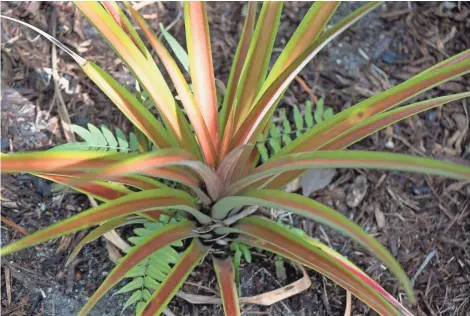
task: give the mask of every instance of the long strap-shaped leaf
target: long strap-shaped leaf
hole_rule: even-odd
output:
[[[75,185],[69,185],[70,182],[77,178],[63,175],[45,174],[35,174],[36,176],[69,186],[76,190],[85,194],[90,195],[97,199],[102,201],[106,201],[116,199],[124,196],[129,194],[133,192],[123,186],[105,182],[98,181],[89,183],[78,183]]]
[[[204,3],[199,1],[192,1],[190,2],[184,2],[184,14],[186,38],[193,92],[203,117],[216,152],[218,151],[219,141],[218,113],[214,73],[208,22],[207,15]],[[215,166],[215,162],[209,162],[210,166]]]
[[[226,216],[230,210],[247,205],[253,205],[290,211],[327,225],[350,237],[362,245],[386,265],[394,274],[401,283],[409,295],[412,295],[412,289],[407,276],[399,264],[393,257],[385,247],[367,233],[359,226],[340,213],[324,205],[309,198],[299,195],[276,190],[258,190],[248,192],[242,196],[224,198],[214,205],[212,216],[216,219],[220,219]]]
[[[266,77],[276,33],[279,25],[280,15],[282,11],[282,2],[264,2],[256,26],[242,70],[240,77],[237,83],[237,87],[233,98],[232,104],[226,106],[231,108],[230,109],[224,131],[221,149],[221,157],[225,157],[228,152],[237,146],[230,147],[231,141],[233,134],[244,119],[248,113],[255,98],[261,88]]]
[[[375,310],[382,315],[399,315],[399,312],[388,302],[383,298],[381,294],[330,255],[307,242],[302,238],[272,222],[266,219],[255,217],[249,217],[242,220],[232,228],[226,228],[218,229],[220,233],[235,232],[243,234],[237,239],[243,242],[281,255],[295,262],[305,265],[329,278],[341,286],[349,291]]]
[[[174,138],[181,147],[196,154],[194,151],[193,136],[183,128],[181,119],[178,115],[177,106],[169,88],[154,61],[143,54],[120,26],[106,10],[99,3],[92,1],[81,2],[79,1],[74,3],[80,10],[104,37],[121,57],[124,62],[129,66],[129,68],[136,76],[148,92],[161,114],[165,122],[169,127]]]
[[[346,110],[339,113],[322,123],[317,125],[293,142],[282,149],[275,157],[279,157],[294,152],[301,152],[321,149],[329,140],[334,138],[358,124],[375,115],[396,106],[414,96],[442,83],[470,72],[470,55],[463,60],[451,63],[447,62],[445,66],[432,71],[422,73],[408,80],[403,83],[359,103]]]
[[[156,251],[176,241],[192,237],[194,227],[192,223],[188,222],[181,222],[183,223],[170,224],[166,225],[162,228],[150,234],[144,239],[142,243],[134,247],[118,264],[111,272],[95,293],[93,295],[87,302],[78,315],[82,316],[86,315],[97,302],[117,283],[124,278],[125,274],[137,264],[149,256]]]
[[[334,250],[323,243],[319,242],[308,236],[304,236],[304,240],[305,240],[314,246],[320,249],[335,259],[339,263],[351,272],[357,276],[363,281],[378,292],[391,304],[404,315],[408,316],[412,316],[414,315],[410,312],[399,302],[379,284],[372,279],[365,273],[359,268],[350,261]]]
[[[340,4],[340,1],[329,1],[325,2],[314,2],[310,9],[304,17],[273,66],[266,80],[263,85],[263,87],[268,87],[276,78],[280,74],[316,40],[323,31],[326,25]]]
[[[176,63],[167,50],[158,39],[156,35],[137,10],[134,9],[130,3],[126,3],[126,7],[134,19],[139,25],[141,29],[148,39],[168,73],[181,100],[183,106],[195,131],[195,133],[199,142],[207,164],[211,166],[215,166],[216,159],[214,145],[212,144],[211,135],[210,135],[200,109],[181,71],[178,67]]]
[[[327,44],[362,17],[376,7],[377,3],[371,3],[361,7],[333,26],[332,28],[325,32],[296,58],[288,67],[277,76],[273,83],[263,89],[256,99],[248,116],[233,137],[230,148],[234,148],[241,144],[254,143],[257,137],[264,129],[267,125],[274,111],[275,107],[289,85],[295,77],[320,50]]]
[[[237,128],[247,115],[250,109],[252,104],[255,99],[265,80],[271,56],[283,6],[282,2],[264,2],[256,26],[255,32],[252,39],[248,53],[247,60],[243,68],[236,95],[236,104],[234,108],[235,112],[235,116],[237,120],[236,125]]]
[[[185,250],[169,274],[155,291],[140,315],[145,316],[150,316],[159,315],[168,304],[178,290],[191,272],[195,267],[207,253],[209,249],[201,244],[197,238],[194,238],[189,248]]]
[[[75,258],[84,246],[89,243],[97,239],[108,232],[112,230],[125,225],[129,225],[148,222],[146,219],[138,219],[140,218],[129,220],[127,219],[127,215],[122,217],[118,218],[104,222],[98,227],[86,235],[79,243],[74,249],[67,260],[65,266],[69,265]],[[164,211],[155,211],[161,213],[159,214],[164,214]]]
[[[319,151],[300,153],[287,155],[273,160],[256,168],[254,172],[230,186],[223,195],[233,195],[247,188],[251,184],[274,175],[280,175],[276,178],[280,178],[290,175],[281,173],[294,170],[307,170],[313,168],[355,168],[392,170],[425,173],[433,175],[443,176],[460,180],[466,180],[470,179],[470,167],[450,162],[395,153],[346,150],[340,151]]]
[[[321,150],[336,150],[343,149],[376,132],[388,126],[404,119],[432,108],[470,96],[470,92],[466,92],[432,99],[405,106],[376,115],[355,126],[337,137],[329,141]],[[300,176],[304,171],[292,171],[286,173],[270,182],[267,186],[267,188],[281,188],[294,179]],[[250,187],[256,187],[262,184],[262,181],[258,181]]]
[[[34,30],[42,35],[72,56],[84,71],[113,102],[131,121],[135,125],[158,147],[162,148],[170,146],[167,132],[163,126],[128,90],[123,87],[111,76],[91,61],[87,61],[66,47],[57,40],[41,30],[27,23],[7,17],[1,16],[22,24]]]
[[[151,58],[151,55],[141,38],[135,29],[133,28],[131,23],[119,6],[117,2],[113,1],[103,1],[102,4],[108,12],[116,22],[121,28],[125,32],[135,45],[146,58]]]
[[[164,148],[171,147],[171,141],[165,128],[155,117],[130,91],[125,88],[110,75],[102,69],[92,62],[88,61],[82,68],[92,81],[104,92],[132,123],[150,139],[152,143],[159,148]]]
[[[1,171],[5,173],[25,172],[36,173],[45,173],[74,176],[83,175],[83,171],[92,171],[107,167],[115,163],[120,161],[124,162],[128,159],[138,158],[139,156],[134,154],[114,153],[110,152],[74,151],[70,152],[64,151],[45,151],[47,152],[19,153],[8,155],[2,155],[1,159],[2,163],[2,167]],[[194,189],[198,188],[200,181],[197,177],[179,167],[154,168],[146,173],[151,176],[177,181],[189,186]],[[128,179],[127,175],[123,175],[114,177],[115,181],[132,185],[137,184],[142,185],[142,182],[134,179]],[[84,182],[76,183],[68,183],[68,185],[77,186]],[[165,149],[168,151],[173,151],[177,149]],[[166,152],[161,150],[157,152]]]
[[[0,156],[2,173],[25,172],[42,172],[77,171],[92,170],[105,167],[114,162],[122,161],[137,155],[134,154],[117,153],[109,152],[76,151],[46,151],[42,152],[18,153]]]
[[[405,106],[379,114],[372,117],[355,126],[344,133],[328,142],[322,148],[322,150],[339,150],[351,145],[372,134],[390,125],[414,115],[439,106],[465,98],[470,97],[470,92],[461,93],[437,98],[435,98]]]
[[[217,278],[225,315],[240,316],[240,307],[238,298],[238,294],[236,286],[235,277],[235,272],[233,264],[231,257],[220,259],[213,257],[214,266]]]
[[[56,224],[27,236],[12,244],[7,245],[1,249],[1,254],[4,255],[30,247],[45,241],[75,232],[101,223],[105,221],[139,212],[144,212],[150,210],[168,209],[169,208],[183,210],[193,215],[201,221],[207,223],[212,222],[209,217],[198,211],[198,205],[193,197],[183,191],[170,189],[157,189],[134,193],[111,201],[68,218]]]
[[[151,170],[157,170],[160,168],[174,166],[185,166],[195,171],[204,181],[212,199],[217,199],[223,189],[223,183],[214,171],[204,164],[194,158],[194,156],[181,149],[175,148],[173,149],[164,149],[138,156],[134,158],[121,162],[115,164],[84,177],[82,181],[90,181],[98,179],[106,179],[111,180],[115,177],[122,175],[134,173],[140,173],[154,175]]]
[[[219,115],[219,124],[221,133],[223,132],[227,121],[227,116],[231,111],[234,101],[235,95],[243,68],[246,61],[248,52],[252,38],[256,20],[257,2],[249,2],[248,5],[247,12],[240,40],[238,44],[234,59],[232,65],[226,90],[221,111]]]

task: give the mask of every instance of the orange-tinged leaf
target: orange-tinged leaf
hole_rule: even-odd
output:
[[[81,67],[90,78],[111,100],[136,127],[140,130],[159,148],[164,148],[171,147],[171,142],[166,129],[145,106],[141,104],[135,96],[125,88],[111,76],[95,64],[90,62]]]
[[[118,185],[109,183],[96,181],[97,182],[85,183],[81,184],[79,183],[74,186],[69,185],[70,182],[76,180],[76,178],[71,176],[50,174],[35,174],[36,176],[69,186],[76,190],[85,194],[90,195],[97,199],[102,201],[106,201],[116,199],[124,196],[133,192],[123,186]]]
[[[215,199],[219,196],[223,189],[223,183],[214,171],[204,164],[196,159],[190,154],[181,149],[174,148],[172,149],[164,149],[144,154],[128,160],[114,164],[112,164],[108,167],[84,177],[81,181],[90,181],[98,179],[104,179],[113,180],[113,178],[122,175],[134,173],[140,173],[148,175],[154,175],[159,169],[164,167],[181,166],[187,167],[196,172],[205,183],[211,198]]]
[[[84,246],[89,243],[97,239],[106,233],[112,230],[125,225],[129,225],[139,223],[143,223],[147,221],[144,219],[136,219],[128,220],[126,215],[122,217],[118,218],[104,222],[98,227],[86,235],[79,243],[74,249],[67,260],[65,266],[68,266],[76,257]],[[161,214],[165,213],[162,211],[157,211]]]
[[[231,183],[231,179],[233,174],[236,170],[235,170],[237,163],[246,163],[247,158],[253,146],[254,145],[241,145],[230,152],[222,161],[217,169],[217,173],[219,177],[223,182],[227,184]]]
[[[309,267],[315,270],[329,278],[356,296],[379,313],[383,315],[399,315],[399,312],[388,302],[383,298],[381,294],[329,254],[318,248],[313,246],[302,238],[264,218],[250,217],[242,220],[234,226],[233,232],[243,233],[238,239],[243,242],[269,251],[277,253],[291,260]],[[232,230],[230,229],[223,229],[224,233]]]
[[[280,209],[298,214],[319,222],[337,230],[359,243],[373,254],[391,270],[403,286],[409,295],[412,296],[412,289],[408,277],[399,264],[393,257],[388,250],[356,224],[340,213],[332,209],[325,205],[303,196],[285,192],[278,190],[257,190],[248,192],[241,196],[228,197],[221,200],[214,205],[212,216],[216,219],[222,219],[233,209],[250,205],[254,205],[269,208]]]
[[[296,140],[285,147],[273,157],[279,157],[289,153],[310,151],[320,149],[330,140],[340,135],[354,126],[375,115],[402,103],[410,98],[431,88],[454,78],[470,72],[470,56],[458,62],[448,64],[432,71],[419,74],[403,83],[365,100],[339,113],[322,123],[315,126]]]
[[[134,154],[107,152],[81,151],[46,151],[42,152],[19,153],[4,155],[0,156],[1,162],[1,172],[6,173],[23,172],[42,173],[66,171],[78,171],[93,170],[105,167],[114,162],[122,161],[129,158],[137,156]]]
[[[223,259],[219,259],[213,256],[214,266],[219,287],[225,315],[241,316],[240,307],[238,299],[238,296],[235,279],[235,272],[231,256]]]
[[[200,109],[216,152],[218,151],[219,141],[218,114],[214,73],[209,31],[205,3],[198,1],[192,1],[190,2],[184,2],[184,14],[186,37],[192,86],[195,98]],[[210,164],[212,167],[216,164]]]
[[[158,250],[175,242],[183,239],[190,238],[194,235],[193,231],[194,227],[192,223],[188,222],[181,222],[183,223],[170,224],[166,225],[162,228],[148,235],[140,244],[136,246],[120,261],[93,295],[81,310],[78,315],[82,316],[86,315],[99,300],[116,284],[125,277],[126,273],[133,268],[137,264]]]
[[[142,54],[148,58],[151,58],[150,54],[142,40],[136,31],[132,26],[130,22],[124,13],[120,8],[116,1],[103,1],[102,3],[106,10],[129,37]]]
[[[280,17],[283,5],[280,1],[278,2],[264,2],[257,22],[256,27],[240,79],[236,94],[235,100],[236,104],[232,106],[232,111],[235,111],[235,128],[237,128],[244,120],[248,114],[253,102],[262,86],[265,80],[277,31],[280,21]],[[224,135],[230,137],[230,132],[226,131]]]
[[[464,98],[470,97],[470,92],[463,92],[465,93],[456,94],[432,99],[405,106],[379,114],[372,117],[353,127],[327,143],[322,148],[322,150],[337,150],[345,148],[378,131],[390,125],[409,117],[427,110]]]
[[[334,250],[326,245],[319,242],[308,236],[305,236],[304,239],[315,247],[320,249],[333,258],[351,272],[353,273],[372,288],[378,292],[403,315],[410,316],[414,315],[410,312],[399,302],[390,294],[382,287],[359,268],[350,261]]]
[[[327,44],[351,25],[374,8],[377,4],[371,3],[361,7],[333,26],[330,30],[326,31],[306,49],[280,73],[273,77],[274,81],[268,85],[263,86],[263,88],[256,98],[249,114],[237,130],[233,137],[230,148],[234,148],[240,144],[253,143],[269,122],[274,112],[276,106],[291,82],[296,76],[319,51]],[[330,17],[326,14],[322,17],[326,20]]]
[[[172,135],[179,146],[196,154],[193,150],[193,135],[183,128],[183,123],[179,117],[177,105],[169,88],[153,59],[145,57],[136,45],[132,41],[106,10],[99,3],[92,1],[77,1],[75,4],[83,14],[95,27],[111,45],[129,67],[147,91],[160,112],[165,123],[169,128]]]
[[[143,309],[142,316],[148,316],[159,315],[168,304],[177,291],[182,285],[191,272],[207,253],[209,249],[202,245],[198,239],[194,238],[188,249],[186,249],[177,262],[170,273],[160,285],[157,290],[153,293],[151,298]]]
[[[231,112],[237,88],[247,56],[252,38],[256,20],[257,2],[253,1],[248,3],[247,13],[244,24],[241,36],[235,55],[230,72],[228,83],[221,111],[219,115],[219,123],[221,131],[223,133],[227,119],[227,115]]]
[[[276,179],[284,179],[279,182],[284,183],[285,177],[290,177],[289,171],[297,170],[306,171],[313,168],[353,168],[376,169],[393,170],[424,173],[452,178],[462,180],[470,180],[470,167],[450,162],[395,153],[346,150],[342,151],[316,151],[292,154],[277,158],[258,167],[249,175],[230,186],[223,195],[232,195],[243,190],[264,187],[265,183],[259,180],[267,179],[275,175],[279,175]]]
[[[137,22],[155,50],[157,54],[168,73],[181,100],[183,106],[195,131],[195,133],[199,142],[206,161],[210,166],[215,166],[216,160],[217,160],[213,143],[200,109],[181,71],[174,60],[166,49],[158,39],[156,35],[143,18],[138,11],[135,10],[130,3],[126,3],[126,7],[130,13]]]
[[[298,57],[317,39],[324,29],[327,23],[338,7],[341,1],[327,1],[325,2],[314,2],[310,9],[304,17],[285,47],[273,66],[266,80],[263,85],[263,87],[269,86],[282,71],[283,71]]]
[[[210,218],[198,211],[199,206],[196,202],[194,198],[184,191],[169,189],[157,189],[133,193],[128,195],[105,203],[99,206],[77,214],[47,228],[34,233],[2,248],[0,252],[4,255],[24,249],[48,240],[72,233],[101,223],[105,221],[139,212],[143,212],[151,210],[170,209],[179,209],[187,212],[204,222],[211,222]]]

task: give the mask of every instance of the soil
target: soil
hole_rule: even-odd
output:
[[[363,227],[388,247],[414,282],[417,304],[411,305],[389,272],[378,262],[352,242],[333,231],[308,220],[293,216],[284,218],[348,257],[405,304],[417,315],[470,315],[470,184],[436,177],[399,172],[352,170],[337,170],[337,174],[326,188],[313,193],[312,197],[335,208]],[[394,2],[384,4],[328,45],[300,75],[309,91],[296,81],[292,84],[280,106],[289,111],[295,103],[301,106],[308,99],[325,98],[325,103],[337,112],[409,78],[423,69],[470,47],[470,6],[468,2]],[[70,268],[64,266],[68,253],[84,234],[79,234],[52,241],[4,258],[1,264],[1,315],[74,315],[114,266],[103,239],[88,245]],[[44,149],[67,142],[59,118],[53,80],[50,76],[51,62],[51,44],[32,31],[2,19],[2,153]],[[358,149],[397,152],[470,163],[469,100],[462,100],[408,119],[373,135],[352,147]],[[24,175],[2,176],[1,243],[5,244],[89,207],[87,197],[73,192],[55,192],[50,183]],[[69,2],[2,2],[2,13],[28,22],[52,34],[55,20],[57,38],[87,58],[98,63],[125,85],[136,85],[131,75],[99,36]],[[131,125],[109,101],[86,77],[67,55],[58,50],[58,69],[61,80],[61,93],[73,123],[114,126],[131,132]],[[243,306],[244,315],[344,315],[346,292],[317,273],[309,272],[312,282],[309,290],[269,307]],[[208,6],[216,77],[226,83],[247,6],[238,2],[210,2]],[[302,274],[288,267],[287,279],[281,282],[276,276],[273,255],[254,251],[253,264],[242,263],[242,293],[247,296],[265,292],[294,281]],[[171,32],[181,43],[185,40],[181,5],[177,3],[158,2],[141,8],[156,31],[159,23],[172,24]],[[277,56],[311,4],[304,2],[287,2],[284,7],[273,59]],[[206,259],[191,275],[182,291],[209,296],[217,287],[210,261]],[[212,305],[192,305],[180,298],[174,298],[168,308],[177,315],[222,315],[221,307]],[[470,90],[470,79],[468,75],[443,84],[413,99],[417,100]],[[126,298],[122,295],[107,295],[95,308],[92,315],[119,315]],[[357,8],[360,3],[344,2],[334,17],[335,21]],[[365,305],[353,298],[353,315],[375,315]],[[132,315],[130,308],[123,314]]]

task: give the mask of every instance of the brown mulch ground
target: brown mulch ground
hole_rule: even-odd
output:
[[[441,178],[404,173],[341,169],[328,187],[314,193],[313,197],[334,207],[376,236],[398,259],[414,282],[418,303],[410,309],[418,315],[470,315],[470,185]],[[468,2],[448,2],[437,3],[399,2],[387,3],[366,17],[324,49],[300,75],[311,91],[312,96],[297,82],[292,84],[280,106],[288,110],[312,97],[325,97],[325,103],[337,112],[409,78],[427,67],[470,47],[470,6]],[[74,315],[112,268],[105,242],[100,240],[85,248],[79,260],[69,269],[64,266],[67,255],[83,234],[77,234],[69,238],[50,242],[5,258],[1,264],[2,315]],[[52,64],[50,43],[24,27],[2,20],[2,152],[31,150],[48,147],[66,142],[57,111],[58,98],[50,74]],[[391,151],[470,162],[469,100],[463,100],[406,120],[366,139],[355,145],[356,149]],[[2,215],[1,242],[5,243],[87,208],[88,200],[82,194],[54,194],[47,182],[20,175],[2,177]],[[52,34],[54,22],[58,39],[111,73],[123,84],[136,85],[131,75],[99,36],[68,2],[2,2],[2,14],[19,18]],[[64,53],[57,51],[62,95],[73,123],[83,125],[90,122],[96,125],[104,124],[130,131],[132,126]],[[344,315],[345,292],[323,277],[311,272],[312,286],[308,291],[270,307],[243,306],[247,315],[263,312],[270,315]],[[225,83],[241,30],[245,5],[237,2],[219,2],[208,5],[216,76]],[[350,258],[396,297],[408,303],[392,276],[376,261],[354,244],[331,230],[294,216],[293,222]],[[254,264],[242,267],[244,295],[251,295],[273,289],[299,277],[294,269],[288,269],[288,280],[281,284],[274,273],[274,256],[263,253],[254,255]],[[181,5],[161,2],[141,8],[156,31],[159,23],[173,25],[171,32],[181,43],[185,40]],[[290,2],[285,4],[275,50],[277,55],[309,7],[309,3]],[[221,313],[221,308],[208,305],[191,305],[177,297],[169,306],[178,315],[212,315]],[[470,79],[468,75],[431,90],[415,100],[470,90]],[[190,276],[192,282],[211,289],[217,286],[207,260]],[[96,307],[95,315],[119,315],[124,298],[120,296],[108,297]],[[338,19],[360,5],[355,3],[343,3],[334,19]],[[353,314],[373,314],[360,302],[353,300]],[[186,284],[183,291],[211,295],[204,288]]]

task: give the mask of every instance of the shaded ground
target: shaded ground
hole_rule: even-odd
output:
[[[333,206],[373,234],[393,252],[414,282],[418,304],[410,308],[418,315],[470,315],[470,185],[440,178],[402,173],[354,170],[340,171],[328,187],[314,193],[313,197]],[[297,82],[292,85],[281,105],[288,110],[295,104],[301,104],[310,97],[322,97],[337,112],[365,98],[399,83],[433,64],[470,47],[470,5],[464,2],[427,3],[403,2],[383,5],[325,48],[300,75],[314,95],[312,96]],[[70,238],[51,242],[2,259],[2,315],[74,315],[113,267],[103,239],[85,247],[79,262],[72,268],[63,268],[67,255],[82,235],[78,234]],[[2,20],[2,152],[30,150],[49,147],[66,141],[60,126],[54,98],[54,86],[49,77],[51,65],[51,45],[33,32]],[[469,99],[408,119],[362,141],[353,148],[390,151],[455,160],[470,162]],[[123,83],[133,85],[133,79],[107,46],[69,3],[41,3],[11,2],[2,4],[2,14],[18,17],[51,33],[54,18],[57,24],[57,37],[87,58],[95,61],[112,73]],[[2,178],[2,216],[30,232],[89,207],[87,198],[76,193],[58,194],[50,193],[50,184],[24,176]],[[130,132],[130,125],[66,55],[58,51],[58,68],[63,85],[61,91],[73,123],[116,126]],[[343,315],[345,303],[345,292],[316,273],[311,272],[312,286],[308,291],[270,307],[244,306],[244,311],[262,311],[270,315]],[[209,12],[216,77],[226,82],[242,23],[243,3],[210,3]],[[335,233],[312,222],[293,217],[292,222],[350,258],[395,296],[407,302],[391,275],[353,243]],[[274,268],[273,256],[262,252],[254,256],[254,264],[242,268],[244,295],[252,295],[279,287]],[[176,3],[158,3],[143,8],[154,28],[174,22],[171,32],[184,43],[184,27],[181,17],[181,7]],[[277,55],[309,7],[308,3],[285,3],[275,50]],[[216,282],[207,259],[190,277],[190,281],[201,286],[183,285],[184,292],[212,295],[205,287],[216,290]],[[208,305],[191,305],[176,297],[169,306],[176,315],[221,315],[221,308]],[[416,99],[421,99],[470,90],[469,76],[465,76],[431,90]],[[95,310],[95,315],[118,315],[124,300],[123,296],[106,297]],[[19,238],[21,229],[2,223],[1,236],[2,243]],[[339,10],[337,20],[359,5],[354,3],[343,3]],[[354,299],[354,315],[371,314],[363,304]],[[292,270],[283,285],[299,276]],[[415,274],[428,261],[421,273]]]

